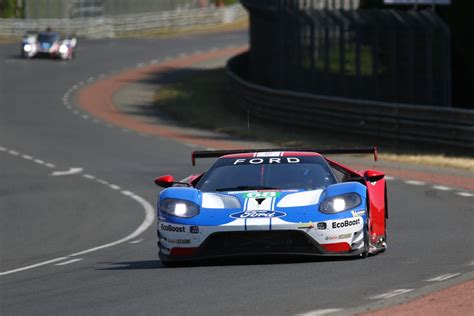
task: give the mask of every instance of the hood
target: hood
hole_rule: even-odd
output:
[[[365,208],[365,187],[358,183],[353,184],[345,183],[330,186],[326,189],[308,190],[259,190],[216,192],[202,192],[194,188],[169,188],[162,191],[160,199],[175,198],[192,201],[200,206],[200,215],[190,218],[184,218],[172,217],[173,222],[191,225],[232,225],[239,222],[251,220],[251,222],[262,221],[280,223],[302,223],[315,222],[348,217],[348,211],[334,214],[326,214],[319,211],[319,205],[322,201],[330,196],[348,192],[357,192],[361,195],[363,202],[359,208]]]

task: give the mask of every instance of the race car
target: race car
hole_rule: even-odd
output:
[[[59,33],[48,30],[39,33],[31,32],[27,32],[23,38],[21,46],[21,56],[25,58],[31,58],[37,56],[49,56],[55,58],[60,58],[63,60],[71,60],[74,56],[74,50],[77,44],[77,40],[73,37],[69,37],[62,39],[61,38]]]
[[[377,161],[377,147],[370,148],[290,149],[225,150],[219,151],[197,151],[192,154],[193,166],[198,158],[218,158],[206,172],[190,176],[178,182],[170,174],[155,178],[155,184],[166,189],[159,193],[157,205],[157,227],[159,258],[166,265],[195,260],[233,256],[279,255],[344,256],[357,256],[364,257],[384,251],[387,246],[387,187],[383,172],[372,170],[359,171],[353,170],[327,157],[328,154],[372,153]]]

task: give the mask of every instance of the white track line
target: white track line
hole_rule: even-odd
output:
[[[128,241],[134,239],[141,234],[153,224],[155,219],[154,208],[151,204],[141,197],[131,192],[123,189],[122,194],[131,198],[141,205],[145,213],[145,217],[142,223],[130,234],[125,237],[110,243],[98,246],[65,256],[52,259],[26,266],[6,271],[0,272],[0,276],[6,275],[27,270],[62,261],[69,259],[68,261],[56,264],[57,265],[64,265],[84,260],[81,258],[75,258],[71,259],[71,257],[76,257],[81,255],[117,245]],[[99,179],[94,176],[88,174],[84,174],[83,177],[92,180],[94,180],[110,187],[116,190],[121,190],[120,186],[109,184],[106,180]],[[56,175],[62,175],[80,172],[82,172],[83,168],[71,168],[67,171],[60,171],[56,172]],[[33,158],[33,157],[25,155],[21,155],[24,159],[31,160],[39,164],[46,164],[43,160]],[[47,167],[54,168],[56,166],[50,163],[46,163]],[[9,149],[0,146],[0,150],[5,152]],[[134,243],[142,242],[143,238],[139,240],[135,240]],[[13,152],[19,155],[21,154],[13,150]]]
[[[61,261],[68,259],[71,257],[76,257],[88,253],[94,252],[102,249],[111,247],[128,241],[135,238],[145,231],[149,227],[154,223],[154,209],[152,205],[140,196],[134,195],[129,196],[140,204],[143,208],[145,212],[145,218],[141,225],[133,232],[127,236],[123,238],[113,242],[88,249],[75,253],[69,255],[65,257],[61,257],[45,261],[31,265],[11,270],[0,272],[0,276],[14,273],[27,270]]]
[[[325,315],[342,311],[344,309],[336,308],[331,308],[327,309],[324,309],[316,310],[304,313],[298,314],[296,315],[301,316],[316,316]]]
[[[425,185],[425,182],[421,181],[412,180],[408,180],[406,181],[405,182],[405,183],[411,185],[420,186]]]
[[[73,167],[68,170],[64,171],[56,171],[51,173],[52,176],[65,176],[77,174],[82,172],[83,170],[83,168]]]
[[[473,197],[474,195],[474,194],[473,194],[466,192],[457,192],[456,194],[463,197]]]
[[[136,244],[139,243],[143,241],[143,239],[139,239],[137,240],[131,241],[128,243],[132,244]]]
[[[149,227],[153,224],[154,220],[154,209],[151,204],[141,197],[136,195],[129,196],[139,203],[143,208],[145,212],[145,218],[141,225],[133,232],[129,235],[123,238],[113,242],[103,245],[88,249],[75,253],[69,255],[70,257],[83,255],[92,252],[102,249],[114,246],[128,241],[135,238],[145,231]]]
[[[67,259],[69,257],[59,257],[61,258],[57,258],[42,262],[27,266],[11,270],[3,272],[0,272],[0,276],[14,273],[31,269],[45,265],[60,261]]]
[[[425,281],[432,282],[439,282],[447,280],[457,276],[461,274],[462,273],[455,273],[453,274],[447,274],[441,275],[437,277],[429,279],[428,279]]]
[[[374,296],[370,297],[372,299],[386,299],[403,294],[413,291],[415,289],[398,289],[390,292]]]
[[[81,258],[75,258],[77,259],[72,259],[67,261],[55,264],[55,265],[60,266],[69,264],[73,263],[84,260]]]
[[[440,185],[436,185],[432,187],[434,189],[444,191],[448,191],[452,190],[452,188],[445,186]]]
[[[121,189],[120,186],[114,184],[110,184],[109,187],[114,190],[120,190]]]
[[[108,185],[110,183],[106,181],[98,178],[96,178],[96,181],[104,185]]]

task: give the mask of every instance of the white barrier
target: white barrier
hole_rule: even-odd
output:
[[[247,12],[239,3],[228,7],[193,9],[159,12],[108,17],[71,19],[0,19],[0,36],[5,36],[9,37],[22,36],[26,31],[37,30],[43,30],[48,27],[66,34],[74,34],[81,37],[97,38],[112,37],[125,34],[129,32],[144,31],[166,29],[176,29],[197,26],[205,26],[223,24],[244,19],[247,17]]]

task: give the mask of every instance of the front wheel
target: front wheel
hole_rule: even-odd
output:
[[[368,229],[368,225],[366,224],[365,223],[363,233],[364,245],[364,249],[362,253],[360,254],[361,258],[367,258],[369,255],[370,245]]]

